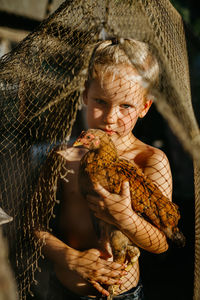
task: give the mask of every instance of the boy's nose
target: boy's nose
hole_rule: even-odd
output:
[[[117,116],[117,112],[115,108],[112,108],[108,110],[105,114],[104,118],[104,122],[108,123],[110,124],[115,123]]]

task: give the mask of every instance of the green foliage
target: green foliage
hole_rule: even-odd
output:
[[[198,36],[200,36],[200,18],[198,18],[194,21],[193,25],[194,33]]]
[[[182,0],[171,0],[172,5],[175,7],[182,17],[185,23],[189,25],[192,30],[194,34],[195,35],[199,36],[200,34],[200,17],[194,18],[192,14],[192,12],[189,7],[185,4],[184,5]]]
[[[183,19],[186,23],[190,23],[190,14],[191,16],[189,9],[182,4],[182,1],[175,0],[171,0],[172,5],[175,7],[182,17]]]

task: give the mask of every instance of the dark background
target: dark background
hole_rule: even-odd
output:
[[[194,219],[195,216],[193,176],[193,166],[192,161],[188,155],[183,149],[176,137],[172,133],[167,124],[154,108],[146,118],[147,127],[150,132],[146,135],[152,138],[150,143],[157,139],[163,141],[162,149],[168,157],[171,165],[173,180],[173,201],[179,205],[181,214],[180,226],[186,237],[186,245],[183,249],[175,248],[172,244],[166,253],[159,255],[155,255],[145,252],[143,254],[142,267],[141,272],[146,292],[147,300],[173,300],[178,299],[185,300],[189,300],[193,298],[194,262],[194,244],[195,236],[194,232],[195,228]],[[171,1],[182,16],[184,21],[189,60],[192,100],[195,114],[199,124],[200,118],[200,101],[199,97],[200,93],[200,38],[200,15],[198,10],[196,1],[186,0]],[[143,131],[141,127],[138,133],[143,135]],[[153,113],[155,118],[150,119]]]
[[[180,227],[186,238],[186,245],[183,249],[175,248],[172,244],[165,254],[156,255],[143,251],[141,262],[141,273],[145,288],[147,300],[175,300],[179,299],[184,300],[190,300],[193,296],[194,253],[194,199],[193,176],[193,167],[192,162],[189,156],[183,149],[176,137],[172,133],[167,123],[157,111],[154,105],[143,121],[138,124],[136,128],[136,136],[142,139],[143,141],[153,145],[159,144],[161,149],[165,152],[169,159],[172,171],[173,179],[173,201],[179,205],[181,214]],[[175,6],[182,16],[184,20],[189,58],[191,83],[192,98],[194,110],[199,123],[199,114],[200,70],[200,15],[197,6],[197,1],[185,0],[170,1]],[[39,21],[1,11],[0,6],[0,26],[31,31],[39,24]],[[80,112],[72,134],[74,135],[78,134],[82,128],[82,121],[82,116]],[[13,42],[12,47],[16,44]],[[39,295],[35,299],[39,299]]]

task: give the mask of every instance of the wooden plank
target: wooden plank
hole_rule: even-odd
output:
[[[0,10],[8,13],[12,13],[17,15],[26,17],[40,21],[44,19],[46,15],[46,10],[48,2],[48,0],[13,0],[0,0]]]

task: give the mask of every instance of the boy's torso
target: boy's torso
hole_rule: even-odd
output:
[[[59,224],[59,230],[62,235],[62,239],[69,245],[74,248],[82,250],[97,246],[96,241],[96,236],[92,224],[90,216],[90,212],[86,201],[80,193],[78,185],[78,171],[80,160],[86,151],[78,149],[73,148],[69,148],[67,151],[69,152],[68,159],[66,167],[73,170],[73,174],[69,174],[67,178],[69,182],[62,180],[62,196],[60,213]]]
[[[62,181],[62,196],[59,223],[59,229],[63,241],[67,244],[73,248],[80,250],[84,250],[92,248],[98,248],[98,243],[96,235],[94,231],[90,215],[89,207],[88,207],[86,199],[83,198],[79,191],[78,182],[78,170],[80,161],[82,157],[87,151],[85,150],[74,148],[70,148],[67,150],[68,154],[68,159],[66,167],[73,170],[75,172],[73,174],[69,174],[68,178],[69,182]],[[142,170],[146,155],[139,150],[141,149],[136,149],[136,151],[132,151],[132,153],[126,152],[128,153],[123,154],[123,157],[130,160],[134,163],[134,157],[136,158],[136,162],[138,161],[139,165],[136,163]],[[127,280],[127,284],[125,284],[125,289],[129,289],[136,285],[139,278],[139,266],[137,263],[133,269],[129,272]],[[69,273],[70,280],[66,280],[67,287],[73,291],[81,294],[84,289],[84,294],[87,290],[87,286],[83,289],[78,292],[77,285],[76,285],[80,279],[79,277]],[[90,286],[88,283],[88,293],[90,290]],[[83,280],[86,285],[87,285],[87,282]]]
[[[62,185],[62,191],[61,210],[59,226],[60,232],[62,235],[63,240],[71,246],[77,249],[82,249],[82,250],[97,246],[97,241],[96,237],[91,220],[89,208],[86,199],[84,199],[79,190],[78,181],[78,172],[80,161],[83,156],[87,151],[86,149],[72,148],[67,148],[67,158],[66,165],[67,169],[72,169],[74,173],[69,173],[67,178],[68,182],[63,180]],[[150,154],[152,155],[153,148],[146,145],[139,141],[138,148],[136,145],[135,149],[132,149],[121,155],[123,158],[127,159],[143,170],[145,169],[146,160]],[[78,237],[75,239],[74,237]]]

